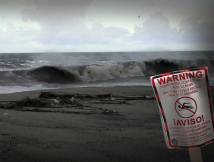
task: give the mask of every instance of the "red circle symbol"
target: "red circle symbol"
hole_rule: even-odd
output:
[[[193,98],[189,97],[182,97],[178,99],[175,102],[175,108],[176,112],[180,117],[185,118],[189,118],[195,115],[195,114],[197,110],[197,104],[195,100]]]

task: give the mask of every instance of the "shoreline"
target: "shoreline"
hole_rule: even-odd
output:
[[[76,94],[76,100],[84,106],[80,107],[66,107],[62,105],[52,108],[53,110],[64,109],[78,113],[45,112],[25,111],[19,111],[8,109],[0,109],[0,135],[1,139],[0,146],[1,151],[0,156],[0,161],[20,161],[24,162],[31,161],[45,161],[49,162],[60,161],[72,161],[77,162],[81,161],[124,162],[155,161],[166,162],[189,162],[189,154],[187,149],[168,149],[165,143],[160,119],[159,115],[159,111],[156,100],[152,98],[147,98],[141,99],[142,96],[155,96],[151,86],[117,86],[115,87],[96,87],[74,88],[43,90],[28,91],[9,94],[0,94],[0,103],[19,100],[26,98],[35,99],[39,96],[41,91],[61,95]],[[213,143],[201,148],[204,162],[213,161]],[[115,99],[107,98],[98,99],[89,97],[106,95],[109,94]],[[113,114],[104,114],[99,112],[105,109],[111,110],[119,113]],[[79,95],[84,96],[81,100],[77,97]],[[116,102],[121,101],[120,97],[127,102]],[[94,112],[88,114],[82,112]],[[85,95],[89,95],[87,99]]]

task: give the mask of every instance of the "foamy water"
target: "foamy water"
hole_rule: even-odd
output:
[[[108,53],[58,53],[12,54],[0,54],[0,77],[1,75],[0,84],[1,84],[0,93],[8,93],[31,90],[56,88],[75,87],[95,87],[106,86],[104,87],[113,86],[136,86],[143,85],[150,86],[150,76],[166,72],[197,67],[205,66],[209,68],[211,85],[214,85],[214,72],[213,67],[214,63],[213,58],[213,52],[168,52],[122,52],[120,53],[116,52]]]

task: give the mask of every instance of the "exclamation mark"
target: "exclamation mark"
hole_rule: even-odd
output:
[[[202,114],[202,119],[204,122],[204,116]]]

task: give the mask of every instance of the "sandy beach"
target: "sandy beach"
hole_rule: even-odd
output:
[[[25,106],[18,108],[12,106],[0,109],[0,162],[16,161],[25,162],[60,162],[149,162],[157,161],[164,162],[190,162],[188,149],[168,149],[165,143],[157,104],[151,87],[146,87],[136,86],[134,87],[116,87],[82,88],[43,90],[42,92],[51,92],[51,94],[62,95],[71,94],[75,96],[70,101],[73,105],[69,107],[64,101],[58,103],[57,97],[48,98],[52,104],[52,107],[41,107]],[[42,91],[32,91],[28,92],[22,92],[10,94],[0,94],[0,104],[7,104],[11,101],[18,101],[24,99],[38,99]],[[204,162],[209,162],[214,161],[214,145],[210,144],[201,148]]]

